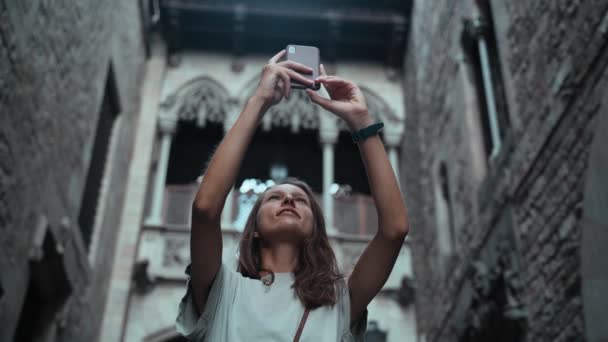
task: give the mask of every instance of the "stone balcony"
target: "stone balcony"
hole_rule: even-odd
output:
[[[186,280],[184,271],[190,260],[189,240],[191,206],[198,184],[166,186],[165,190],[163,210],[163,223],[159,225],[143,224],[136,262],[146,264],[148,276],[156,280]],[[356,194],[348,197],[334,198],[335,222],[328,225],[328,234],[341,270],[348,274],[367,244],[376,232],[376,214],[372,198],[366,195]],[[239,215],[249,215],[241,211],[251,210],[244,205],[239,206],[239,197],[248,195],[234,190],[227,205],[233,208],[233,214],[223,220],[222,226],[224,250],[223,257],[226,264],[236,266],[238,244],[243,227],[238,222]],[[394,290],[399,289],[403,276],[412,276],[409,245],[406,241],[393,272],[384,288]],[[318,193],[317,200],[322,197]]]

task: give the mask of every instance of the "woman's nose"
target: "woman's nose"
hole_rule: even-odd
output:
[[[289,203],[294,204],[294,200],[293,196],[289,195],[287,195],[286,197],[285,195],[284,203]]]

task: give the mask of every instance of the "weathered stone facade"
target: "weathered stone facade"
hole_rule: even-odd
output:
[[[129,178],[117,254],[134,261],[134,265],[116,258],[100,341],[170,341],[179,338],[174,326],[179,302],[185,292],[186,276],[183,271],[190,262],[189,229],[191,203],[198,187],[198,183],[172,184],[168,181],[157,182],[156,178],[163,170],[169,174],[185,165],[200,165],[211,157],[212,149],[206,151],[205,146],[217,146],[224,132],[230,128],[258,81],[259,71],[267,60],[260,56],[241,56],[242,69],[237,72],[231,70],[230,55],[190,51],[180,52],[178,64],[170,66],[163,55],[156,56],[155,51],[162,51],[163,41],[158,41],[158,49],[153,48],[152,58],[167,67],[150,71],[146,76],[158,75],[153,89],[143,89],[142,114],[146,106],[154,114],[140,117],[137,137],[148,137],[142,144],[136,142],[131,169],[138,168],[136,180]],[[410,249],[407,242],[402,248],[393,271],[380,294],[370,303],[368,319],[387,334],[386,341],[415,341],[416,331],[412,294],[403,294],[412,276]],[[385,139],[398,132],[404,116],[401,84],[385,79],[382,66],[372,63],[336,62],[332,66],[340,75],[356,81],[370,98],[370,106],[376,106],[375,114],[392,126],[381,133]],[[281,128],[288,127],[294,136],[298,130],[313,130],[305,146],[323,145],[323,137],[342,128],[334,115],[315,108],[302,93],[292,93],[289,100],[275,106],[265,115],[258,133],[276,134]],[[331,198],[335,206],[335,224],[327,221],[332,246],[341,270],[348,275],[377,228],[375,214],[370,211],[369,219],[361,219],[362,211],[351,204]],[[236,269],[236,254],[242,228],[235,219],[243,211],[250,213],[238,205],[239,187],[237,183],[224,208],[222,222],[224,263]],[[184,123],[193,122],[198,128],[196,136],[199,145],[178,145],[183,137],[189,134]],[[264,154],[253,149],[264,141],[254,139],[247,154],[264,166]],[[170,151],[178,156],[174,160],[162,153],[162,137],[168,137],[172,145]],[[162,194],[160,217],[154,218],[154,197],[156,193]],[[289,172],[308,172],[323,165],[309,165]],[[343,152],[336,140],[336,165]],[[336,166],[336,176],[353,171]],[[242,169],[251,178],[251,165]],[[367,196],[360,195],[368,203],[373,200]],[[349,140],[347,147],[357,150]],[[300,151],[297,146],[291,145],[292,151]],[[219,126],[220,134],[214,132]],[[322,194],[318,198],[322,204]]]
[[[69,295],[41,323],[31,322],[21,325],[21,330],[36,329],[42,324],[49,341],[92,341],[97,334],[102,318],[122,201],[126,170],[129,163],[135,122],[138,113],[141,70],[145,58],[138,2],[130,1],[101,2],[97,1],[56,2],[38,1],[0,1],[0,287],[0,341],[12,341],[23,315],[30,277],[41,277],[33,271],[36,260],[54,258],[54,269],[65,273],[63,288]],[[89,248],[80,233],[78,219],[95,140],[97,124],[106,96],[112,96],[117,116],[113,123],[97,209],[95,231],[91,232]],[[57,274],[39,279],[39,286],[51,288]],[[46,304],[44,300],[36,304],[41,316]],[[50,298],[60,295],[52,292],[47,294]]]
[[[608,162],[605,151],[608,140],[608,4],[605,0],[579,1],[494,1],[472,0],[445,2],[414,0],[402,83],[379,63],[344,63],[334,55],[328,68],[369,88],[406,119],[399,169],[411,220],[411,238],[385,291],[370,306],[371,318],[392,326],[401,321],[388,340],[406,340],[416,329],[421,341],[571,341],[608,339],[608,325],[604,324],[608,284],[606,273],[608,226]],[[171,325],[184,287],[182,271],[186,258],[187,225],[174,231],[143,223],[158,162],[157,120],[160,102],[189,80],[204,75],[227,81],[233,111],[239,110],[235,98],[248,87],[265,59],[245,57],[237,41],[234,53],[190,55],[167,42],[170,52],[154,50],[141,22],[140,1],[91,1],[61,2],[0,0],[0,340],[12,340],[17,330],[44,326],[48,340],[69,341],[149,339],[163,341],[176,337]],[[490,1],[504,101],[508,110],[499,153],[490,160],[483,129],[484,111],[475,74],[476,60],[463,46],[463,18],[477,18]],[[116,116],[112,126],[93,231],[84,237],[78,223],[93,155],[100,112],[105,106],[109,88]],[[61,298],[42,322],[20,325],[32,282],[48,286],[47,298]],[[416,314],[397,305],[394,298],[402,273],[408,274],[411,249],[416,286]],[[364,242],[334,239],[341,261],[354,260]],[[157,268],[163,254],[156,254],[158,241],[178,246],[169,257],[177,261],[169,271]],[[330,38],[339,41],[350,29],[331,24]],[[402,21],[393,27],[393,42],[401,43]],[[150,54],[143,83],[142,76],[146,53]],[[178,239],[164,239],[173,233]]]
[[[596,306],[605,302],[606,290],[595,289],[595,303],[583,300],[582,288],[601,277],[583,274],[581,232],[586,230],[584,198],[591,196],[585,189],[592,141],[607,131],[598,124],[606,121],[608,81],[608,1],[487,1],[491,9],[509,119],[500,153],[489,162],[478,146],[483,146],[480,120],[481,111],[472,73],[474,66],[462,45],[463,18],[475,18],[486,1],[436,2],[415,1],[404,73],[407,116],[401,168],[411,217],[414,270],[417,281],[417,314],[419,335],[423,341],[499,341],[500,329],[490,332],[479,326],[493,319],[487,310],[499,312],[502,324],[512,324],[513,340],[538,341],[557,341],[602,340],[607,337],[605,328],[599,328]],[[453,249],[446,259],[440,254],[439,240],[448,228],[438,223],[433,189],[437,187],[435,173],[438,160],[447,164],[455,236]],[[499,297],[516,303],[517,311],[515,315]],[[605,182],[591,192],[608,192]],[[606,259],[606,254],[596,249],[593,257]],[[607,223],[596,220],[596,226],[605,228]],[[481,297],[491,292],[490,299]],[[604,233],[596,239],[606,239]]]

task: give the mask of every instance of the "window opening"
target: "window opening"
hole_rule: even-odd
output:
[[[30,261],[30,275],[24,302],[13,341],[55,341],[56,327],[57,316],[61,311],[70,295],[72,290],[64,265],[62,255],[58,252],[56,242],[51,233],[47,230],[42,245],[42,258]]]
[[[109,146],[110,139],[115,121],[120,111],[114,77],[113,69],[110,65],[106,80],[104,93],[96,129],[88,171],[79,215],[78,222],[85,245],[88,248],[91,242],[101,188]]]
[[[489,160],[493,160],[500,153],[505,133],[510,126],[499,57],[495,35],[492,13],[488,3],[483,0],[480,4],[482,17],[464,20],[464,29],[462,39],[463,47],[468,56],[473,68],[475,84],[481,115],[481,121],[486,153]]]

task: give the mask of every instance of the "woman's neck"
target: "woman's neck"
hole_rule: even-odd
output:
[[[296,266],[298,261],[299,249],[292,244],[288,243],[279,243],[268,246],[263,246],[260,251],[262,267],[263,269],[271,271],[275,273],[281,273],[294,272]]]

